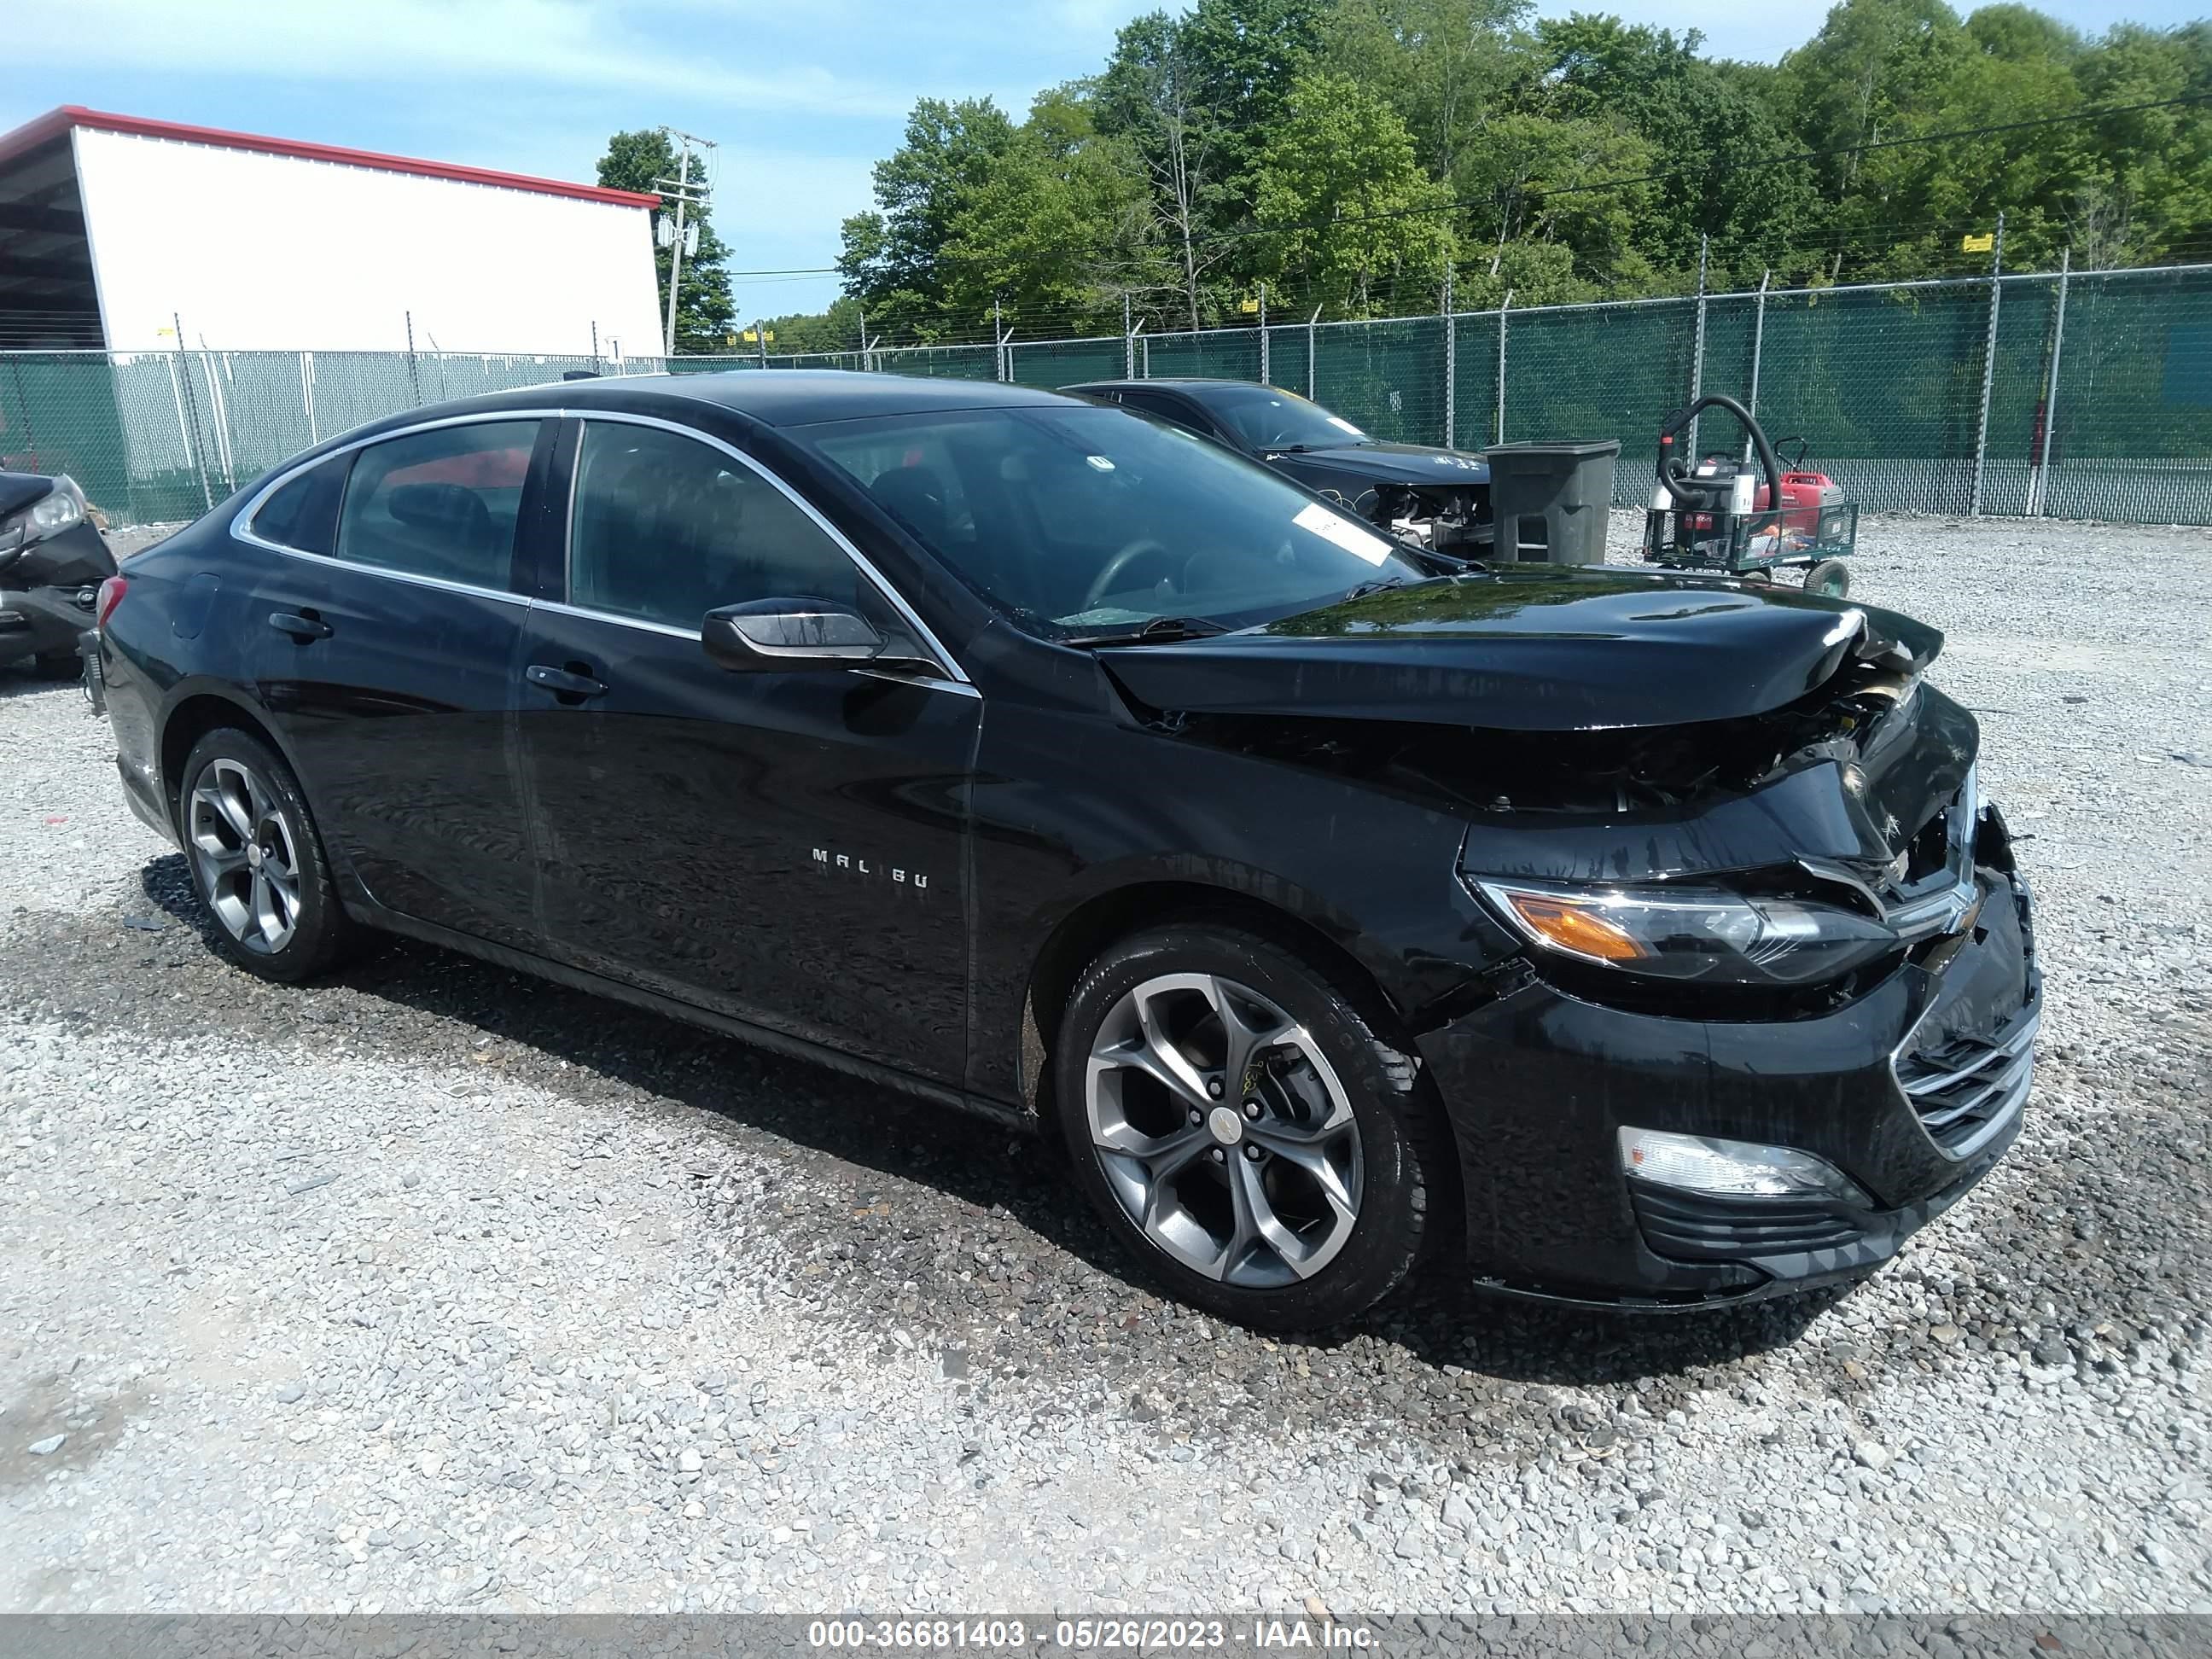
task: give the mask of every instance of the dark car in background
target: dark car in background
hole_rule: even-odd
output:
[[[1265,463],[1376,526],[1462,559],[1486,558],[1494,541],[1488,461],[1481,454],[1379,440],[1304,397],[1272,386],[1221,379],[1174,378],[1090,382],[1060,388],[1072,395],[1111,403],[1168,420]]]
[[[41,676],[66,679],[81,672],[80,641],[92,627],[96,589],[118,568],[76,484],[68,477],[0,471],[0,665],[27,659]]]
[[[1977,793],[1975,720],[1925,678],[1942,636],[1900,615],[1725,579],[1539,567],[1472,571],[1385,536],[1253,461],[1154,418],[1018,386],[833,373],[758,372],[583,381],[412,410],[324,443],[233,497],[102,586],[99,645],[128,802],[183,850],[225,951],[252,973],[295,982],[330,967],[370,927],[437,942],[1061,1138],[1105,1223],[1181,1297],[1261,1327],[1320,1327],[1359,1313],[1431,1255],[1505,1290],[1610,1305],[1680,1310],[1863,1274],[1984,1174],[2019,1131],[2040,1009],[2028,903],[2002,818]]]

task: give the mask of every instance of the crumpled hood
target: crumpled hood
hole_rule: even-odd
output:
[[[1757,715],[1791,702],[1827,681],[1848,659],[1887,657],[1898,666],[1920,670],[1941,651],[1941,632],[1892,611],[1730,580],[1551,567],[1474,574],[1376,592],[1232,634],[1177,644],[1105,648],[1099,658],[1129,696],[1155,710],[1405,721],[1534,732],[1670,726]]]
[[[54,480],[49,476],[0,471],[0,520],[42,499],[54,489]]]
[[[1455,487],[1487,486],[1490,475],[1488,463],[1482,455],[1400,443],[1375,443],[1267,455],[1270,464],[1295,476],[1357,477],[1372,483]]]

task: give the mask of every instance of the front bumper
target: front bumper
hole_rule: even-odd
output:
[[[1970,931],[1941,942],[1848,1006],[1822,1017],[1771,1023],[1705,1022],[1632,1012],[1583,1001],[1534,978],[1419,1041],[1447,1109],[1460,1152],[1468,1258],[1476,1275],[1500,1288],[1571,1301],[1680,1308],[1805,1289],[1868,1273],[1988,1173],[2017,1135],[2031,1079],[2041,977],[2033,959],[2032,895],[2014,868],[2001,818],[1990,809],[1977,829],[1976,878],[1984,900]],[[1629,1179],[1620,1170],[1617,1135],[1623,1126],[1801,1148],[1834,1164],[1875,1200],[1867,1210],[1811,1197],[1731,1200]]]
[[[90,605],[84,601],[84,589],[76,586],[0,589],[0,661],[76,651],[80,635],[91,619]]]

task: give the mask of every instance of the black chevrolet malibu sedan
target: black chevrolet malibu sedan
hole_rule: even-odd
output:
[[[571,383],[411,411],[322,444],[131,562],[99,595],[99,647],[125,789],[136,813],[179,845],[237,963],[283,981],[317,974],[370,927],[435,941],[1060,1136],[1106,1222],[1181,1297],[1256,1326],[1318,1327],[1358,1313],[1437,1253],[1487,1284],[1543,1297],[1656,1309],[1699,1306],[1863,1273],[1984,1175],[2018,1131],[2039,1009],[2026,890],[1997,811],[1977,795],[1974,720],[1923,678],[1941,635],[1897,614],[1713,578],[1462,565],[1386,538],[1266,468],[1140,414],[1009,386],[826,373],[749,373]]]

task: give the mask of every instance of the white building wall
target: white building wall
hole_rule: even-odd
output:
[[[77,173],[110,350],[173,349],[173,317],[181,317],[188,349],[404,350],[410,312],[417,351],[589,354],[595,325],[602,353],[657,354],[659,329],[649,210],[641,207],[80,127],[74,134]]]

